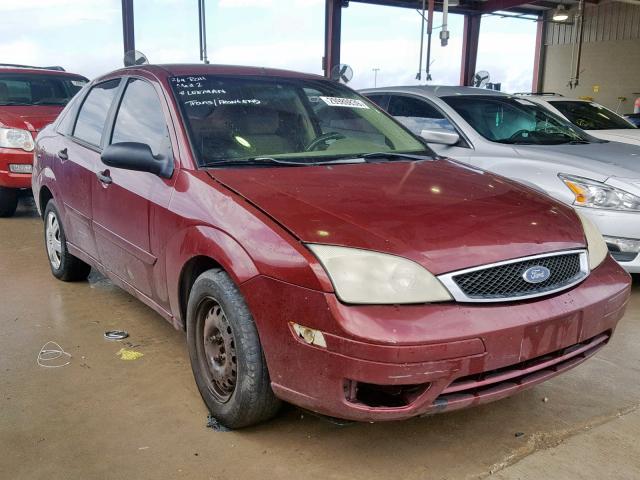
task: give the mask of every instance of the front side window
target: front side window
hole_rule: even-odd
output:
[[[597,141],[563,119],[525,99],[499,96],[469,95],[461,95],[442,98],[449,105],[473,128],[485,138],[491,141],[508,144],[550,145],[573,143],[589,143]]]
[[[112,103],[116,95],[120,79],[116,79],[99,84],[93,87],[85,99],[80,109],[73,132],[73,136],[94,146],[100,146],[106,119]]]
[[[549,102],[568,119],[573,123],[583,129],[588,130],[625,129],[634,129],[635,127],[618,115],[604,107],[595,103],[580,101],[572,101],[568,100],[554,101]]]
[[[388,112],[395,117],[414,133],[419,136],[424,129],[444,128],[455,132],[455,128],[451,123],[440,111],[430,104],[425,101],[412,97],[395,95],[390,97]]]
[[[65,105],[88,81],[83,77],[70,77],[59,75],[6,73],[0,75],[0,106],[29,105]]]
[[[170,79],[176,99],[179,103],[201,166],[227,160],[254,160],[260,157],[268,157],[308,163],[326,160],[357,157],[369,153],[391,152],[433,155],[426,145],[391,119],[363,97],[342,85],[324,80],[269,77],[242,77],[200,75],[174,77]]]
[[[163,111],[157,94],[152,85],[145,81],[138,79],[131,79],[126,88],[115,121],[111,143],[130,142],[143,143],[149,145],[154,155],[166,155],[169,150],[170,143]]]

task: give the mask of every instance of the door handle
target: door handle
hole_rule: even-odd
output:
[[[110,174],[109,170],[103,170],[105,171],[97,172],[96,175],[99,181],[105,185],[110,185],[113,181],[110,175]]]
[[[62,160],[68,160],[69,156],[68,158],[67,148],[65,148],[59,151],[58,150],[57,156]]]

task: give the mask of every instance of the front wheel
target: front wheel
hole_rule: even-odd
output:
[[[277,413],[280,403],[271,389],[269,374],[255,324],[245,301],[230,277],[223,271],[215,269],[201,274],[195,282],[190,294],[187,311],[187,339],[192,368],[199,391],[211,414],[223,425],[230,428],[241,428],[267,420]]]
[[[10,217],[14,215],[17,208],[18,202],[18,190],[2,187],[0,187],[0,217]]]
[[[54,201],[50,200],[46,207],[44,216],[45,224],[45,243],[51,270],[54,276],[60,280],[69,282],[74,281],[86,280],[90,272],[91,267],[83,261],[72,255],[68,251],[65,233]]]

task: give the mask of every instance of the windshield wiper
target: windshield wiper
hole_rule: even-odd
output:
[[[1,104],[0,105],[1,106],[28,106],[32,105],[32,103],[24,102],[6,102]]]
[[[431,156],[419,155],[402,153],[392,152],[373,152],[356,156],[365,160],[384,159],[391,161],[411,160],[413,161],[428,160],[432,160],[436,157]]]
[[[302,167],[303,166],[312,166],[336,164],[361,163],[358,158],[317,160],[313,161],[299,161],[275,158],[273,157],[262,156],[240,159],[229,159],[210,162],[201,165],[204,167],[231,166],[245,166],[268,165],[278,165]]]
[[[255,158],[233,159],[228,159],[209,162],[202,165],[204,167],[231,166],[244,166],[267,165],[275,165],[299,166],[303,166],[306,164],[299,162],[293,162],[281,160],[271,157],[253,157]]]
[[[35,105],[66,105],[67,102],[68,104],[68,100],[39,100],[41,101],[36,101],[31,104]]]

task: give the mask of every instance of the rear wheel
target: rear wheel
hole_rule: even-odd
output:
[[[255,325],[250,312],[242,296],[231,279],[225,272],[216,269],[205,272],[196,280],[190,294],[187,312],[187,338],[192,368],[196,382],[202,397],[213,416],[223,425],[230,428],[241,428],[269,419],[277,413],[280,403],[271,389],[268,370]]]
[[[13,216],[17,208],[18,202],[18,190],[2,187],[0,187],[0,217],[9,217]]]
[[[45,222],[45,243],[51,270],[54,276],[60,280],[69,282],[74,281],[86,280],[91,270],[90,266],[68,252],[66,238],[59,214],[54,201],[50,200],[46,207],[44,216]]]

